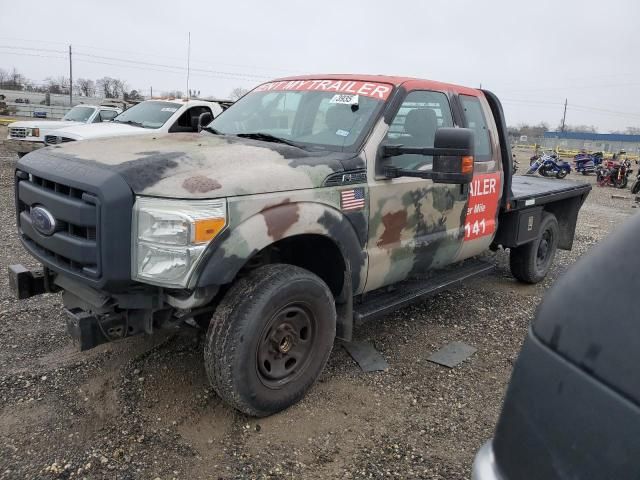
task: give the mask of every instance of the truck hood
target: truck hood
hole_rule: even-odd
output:
[[[211,198],[297,190],[321,187],[329,175],[366,168],[364,160],[356,154],[324,151],[313,152],[282,144],[245,139],[233,136],[220,136],[204,133],[191,133],[92,140],[84,142],[72,142],[47,148],[31,154],[55,157],[75,162],[99,164],[122,175],[135,193],[144,195],[175,198]]]
[[[144,128],[126,124],[113,122],[101,122],[103,123],[83,124],[77,124],[57,131],[55,135],[71,138],[75,140],[80,140],[102,138],[117,136],[142,135],[151,134],[158,134],[157,130]]]
[[[13,122],[8,127],[39,128],[43,130],[56,130],[65,127],[70,127],[76,125],[85,125],[81,123],[73,121],[19,121]]]

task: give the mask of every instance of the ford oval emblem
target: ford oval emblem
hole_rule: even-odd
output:
[[[39,232],[44,235],[52,235],[56,231],[57,223],[55,218],[48,210],[41,206],[36,206],[31,208],[30,212],[30,216],[32,223],[33,227]]]

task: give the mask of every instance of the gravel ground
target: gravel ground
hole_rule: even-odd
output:
[[[386,372],[364,374],[344,350],[337,345],[322,378],[302,402],[284,412],[265,419],[251,419],[226,408],[208,387],[202,362],[203,338],[196,329],[172,334],[132,338],[83,353],[75,352],[65,333],[60,298],[55,294],[18,302],[10,294],[5,273],[0,278],[0,479],[45,478],[129,479],[334,478],[395,478],[468,479],[474,453],[493,431],[512,366],[540,298],[558,276],[634,211],[631,193],[595,187],[580,215],[573,252],[559,252],[550,278],[535,287],[517,284],[509,274],[507,255],[498,252],[495,273],[356,329],[356,339],[371,341],[391,365]],[[15,158],[0,147],[0,239],[0,273],[13,263],[35,264],[18,243],[15,231],[12,177]],[[479,350],[458,368],[448,369],[425,361],[430,354],[454,340],[467,342]],[[522,169],[531,153],[518,151]],[[625,199],[611,199],[611,194],[623,194]],[[6,131],[0,126],[0,139]]]

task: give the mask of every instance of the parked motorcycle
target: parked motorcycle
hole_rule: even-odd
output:
[[[630,168],[631,162],[626,159],[621,162],[607,161],[607,163],[596,168],[597,182],[599,186],[610,186],[622,189],[627,187],[629,175],[634,171]]]
[[[542,155],[530,157],[530,168],[525,174],[530,175],[535,174],[536,172],[543,176],[547,177],[554,176],[559,179],[566,177],[571,171],[571,167],[569,163],[560,160],[556,154],[543,153]]]
[[[596,152],[592,154],[584,153],[580,153],[575,156],[574,159],[575,168],[576,172],[582,173],[584,175],[595,172],[598,165],[602,164],[603,158],[603,152]]]
[[[640,170],[637,175],[635,180],[631,186],[631,193],[634,194],[639,194],[640,192]]]

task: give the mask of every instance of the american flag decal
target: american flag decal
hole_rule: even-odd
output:
[[[360,210],[364,208],[365,204],[365,199],[364,188],[355,188],[353,189],[345,190],[341,192],[341,207],[343,211],[347,211]]]

